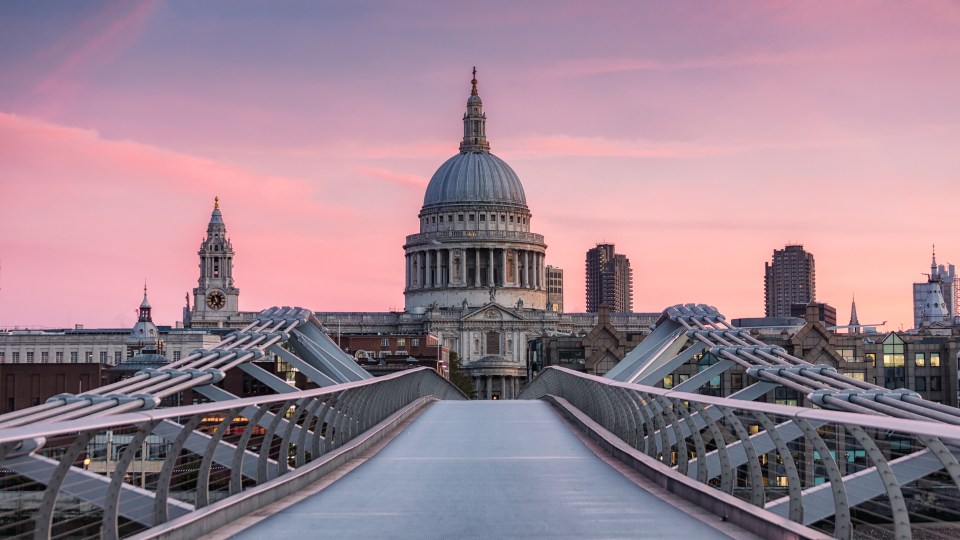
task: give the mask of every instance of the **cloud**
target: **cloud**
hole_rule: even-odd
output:
[[[401,173],[384,168],[363,166],[354,167],[354,171],[364,175],[407,187],[421,190],[425,188],[428,182],[426,178],[417,175]]]
[[[76,79],[83,77],[81,70],[88,70],[107,63],[122,51],[139,36],[141,30],[155,9],[156,2],[152,0],[127,4],[110,4],[94,16],[79,23],[73,32],[68,33],[52,45],[35,53],[38,59],[54,57],[62,57],[54,68],[36,84],[34,91],[48,99],[46,111],[59,106],[61,101],[71,98],[80,89]]]
[[[0,186],[0,253],[4,266],[4,324],[70,325],[76,322],[102,324],[126,318],[144,277],[148,277],[157,320],[167,325],[178,319],[183,290],[196,284],[196,250],[205,231],[215,195],[219,195],[229,233],[238,239],[238,275],[265,297],[275,297],[282,290],[284,299],[323,289],[308,285],[320,281],[331,264],[326,255],[337,250],[339,232],[356,222],[356,212],[315,196],[316,180],[257,173],[233,165],[131,141],[116,141],[103,138],[96,131],[63,126],[0,112],[0,160],[5,166]],[[249,310],[267,306],[245,304]]]
[[[564,156],[599,157],[666,158],[707,156],[740,152],[750,148],[745,146],[703,146],[692,143],[663,143],[640,139],[616,139],[601,137],[590,137],[563,135],[552,135],[515,138],[506,138],[498,143],[504,152],[512,157],[541,157]]]

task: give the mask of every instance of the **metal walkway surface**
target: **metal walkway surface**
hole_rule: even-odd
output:
[[[325,489],[286,508],[238,534],[233,538],[302,538],[315,536],[361,538],[507,538],[511,537],[534,538],[728,538],[723,533],[638,486],[595,455],[546,403],[538,401],[436,402],[373,457]]]

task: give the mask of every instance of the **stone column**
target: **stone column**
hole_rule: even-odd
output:
[[[486,399],[491,401],[492,397],[492,376],[488,375],[486,379]]]
[[[475,261],[475,286],[479,288],[481,284],[480,277],[480,252],[479,248],[473,248]]]
[[[447,286],[451,286],[453,283],[454,269],[453,252],[452,248],[447,250],[448,260],[448,265]]]
[[[408,253],[405,257],[405,289],[409,290],[411,285],[410,281],[411,277],[411,258]]]
[[[504,287],[507,285],[507,259],[506,255],[507,249],[501,249],[501,286]]]
[[[489,247],[488,252],[488,277],[486,285],[489,287],[494,285],[494,249]]]
[[[541,256],[538,252],[534,254],[535,260],[535,288],[539,290],[542,286],[541,277]]]
[[[543,253],[537,253],[537,286],[538,290],[543,288]]]
[[[513,399],[516,399],[519,393],[519,378],[513,378],[512,381],[512,387]]]
[[[418,269],[417,274],[418,288],[425,288],[425,276],[426,276],[424,267],[425,257],[425,253],[421,251],[417,253],[418,259]]]
[[[528,269],[529,271],[528,251],[522,251],[523,265],[523,273],[521,286],[524,288],[528,287]]]
[[[545,289],[544,280],[544,254],[540,253],[538,255],[538,289]]]
[[[506,391],[507,387],[506,376],[502,376],[504,377],[501,377],[501,399],[508,399],[507,393]]]
[[[514,254],[514,276],[515,280],[514,282],[514,286],[519,287],[520,285],[520,266],[519,262],[520,256],[520,252],[516,251]]]
[[[433,278],[431,270],[432,260],[432,250],[426,250],[425,255],[426,262],[425,263],[425,287],[430,289],[433,285]]]
[[[435,287],[444,287],[447,282],[446,278],[444,274],[444,249],[438,249],[435,251],[436,255],[437,272],[435,282]]]

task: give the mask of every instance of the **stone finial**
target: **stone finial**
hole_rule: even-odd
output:
[[[217,196],[215,196],[215,205],[214,210],[219,209],[219,197]]]
[[[476,96],[478,95],[477,83],[478,83],[476,76],[477,71],[475,65],[473,68],[472,74],[473,72],[473,77],[471,81],[472,85],[471,95]]]

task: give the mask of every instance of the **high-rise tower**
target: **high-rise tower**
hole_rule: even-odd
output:
[[[765,263],[765,317],[791,317],[791,304],[815,302],[815,274],[814,255],[803,250],[803,245],[787,245],[783,250],[774,250],[772,263]]]
[[[239,289],[234,285],[233,270],[233,259],[235,254],[231,243],[226,234],[226,230],[219,205],[219,199],[217,196],[205,237],[198,252],[200,273],[197,287],[193,289],[194,303],[189,322],[190,326],[223,326],[238,315],[239,308],[238,303]]]
[[[625,255],[616,253],[614,244],[597,244],[597,246],[587,251],[585,272],[586,280],[586,311],[596,313],[601,305],[606,305],[614,312],[632,312],[633,279],[629,260]]]

